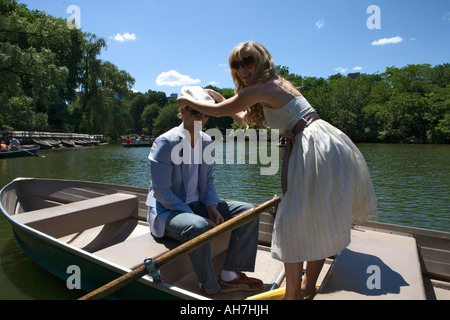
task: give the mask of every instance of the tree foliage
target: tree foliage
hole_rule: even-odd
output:
[[[112,64],[98,59],[99,52],[107,45],[103,39],[76,29],[68,29],[66,19],[56,18],[38,10],[30,11],[23,5],[11,0],[0,0],[0,130],[39,130],[72,131],[88,133],[100,133],[113,137],[118,137],[131,126],[131,118],[125,102],[135,81],[127,72],[119,70]]]
[[[450,143],[450,128],[449,124],[450,114],[450,64],[446,63],[432,67],[428,64],[414,65],[408,65],[402,68],[388,67],[382,74],[361,74],[354,78],[346,77],[339,74],[331,76],[327,79],[310,77],[306,78],[296,75],[290,74],[288,67],[278,67],[280,74],[297,86],[322,117],[349,135],[356,142],[409,142],[432,143]]]
[[[180,123],[177,104],[163,93],[150,90],[145,93],[136,93],[131,91],[134,81],[133,77],[110,62],[99,60],[99,55],[106,47],[106,41],[92,34],[69,28],[65,19],[56,18],[38,10],[31,11],[14,0],[0,0],[0,130],[44,130],[102,134],[116,140],[122,135],[131,133],[157,135]],[[355,78],[337,74],[327,78],[305,77],[290,73],[287,66],[276,66],[280,75],[293,83],[303,94],[322,117],[343,131],[357,142],[397,142],[410,141],[426,143],[450,143],[450,63],[433,66],[428,64],[408,65],[402,68],[388,67],[383,73],[371,74],[361,74]],[[236,126],[231,117],[210,118],[205,128],[217,128],[223,131]],[[234,95],[233,89],[208,86],[228,98]]]

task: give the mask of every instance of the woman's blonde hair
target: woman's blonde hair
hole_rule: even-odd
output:
[[[255,74],[257,81],[265,82],[278,76],[272,56],[265,46],[257,42],[251,41],[247,42],[244,42],[236,46],[231,53],[229,59],[229,65],[231,66],[234,61],[240,62],[242,60],[241,53],[245,51],[249,53],[253,56],[256,65]],[[266,127],[267,125],[263,110],[263,106],[258,103],[248,108],[246,116],[244,120],[247,124],[251,124],[258,127]],[[237,75],[237,71],[230,67],[233,80],[236,87],[235,92],[237,93],[246,86]]]

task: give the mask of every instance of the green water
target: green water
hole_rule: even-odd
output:
[[[358,146],[365,158],[370,169],[377,198],[380,217],[378,221],[450,232],[450,145],[409,145],[359,144]],[[147,158],[150,148],[123,148],[119,143],[105,146],[71,148],[39,151],[41,158],[35,157],[8,159],[0,159],[0,187],[19,177],[49,178],[91,181],[135,186],[149,188],[150,172]],[[50,275],[30,260],[16,242],[10,226],[5,218],[0,217],[0,299],[74,299],[82,294],[69,291],[64,283]],[[256,203],[261,203],[280,193],[280,174],[263,176],[260,173],[261,165],[252,165],[248,164],[215,165],[215,183],[220,197]],[[278,157],[282,158],[282,148]]]

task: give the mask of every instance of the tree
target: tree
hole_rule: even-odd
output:
[[[83,45],[83,59],[81,63],[82,70],[81,87],[74,105],[73,111],[75,128],[78,132],[83,132],[90,133],[95,132],[101,134],[108,135],[113,138],[118,138],[123,132],[132,127],[131,118],[129,112],[129,104],[125,102],[131,95],[131,88],[134,83],[134,79],[127,72],[120,70],[113,64],[108,61],[104,62],[97,58],[101,51],[106,45],[105,39],[97,38],[95,35],[87,34]]]
[[[36,129],[35,124],[41,127],[50,126],[61,130],[70,119],[66,102],[73,99],[78,77],[78,65],[81,58],[80,50],[77,50],[82,35],[80,31],[67,29],[65,19],[58,19],[36,10],[32,11],[14,1],[1,0],[0,5],[0,51],[1,55],[0,64],[1,79],[0,84],[0,92],[1,112],[13,111],[3,118],[6,126],[24,130]],[[17,106],[18,101],[21,101],[21,106]],[[44,118],[41,113],[48,116]]]
[[[179,112],[179,105],[175,102],[170,102],[169,104],[162,108],[154,122],[153,127],[152,133],[155,135],[159,135],[171,129],[176,126],[180,126],[181,120],[177,116]]]
[[[161,108],[157,103],[153,103],[145,107],[145,108],[142,114],[142,120],[143,132],[147,134],[151,134],[153,130],[155,121],[158,117]]]
[[[424,117],[430,124],[426,131],[427,143],[450,143],[450,84],[445,87],[440,87],[436,88],[433,92],[427,95],[429,102],[430,107],[424,115]]]
[[[168,100],[164,93],[150,90],[145,93],[132,93],[131,88],[134,83],[133,77],[110,62],[100,60],[99,55],[106,46],[106,41],[93,34],[67,28],[66,19],[56,18],[38,10],[31,11],[14,0],[0,0],[0,130],[49,130],[104,134],[114,139],[129,131],[159,134],[179,124],[177,103]],[[384,142],[418,141],[428,143],[450,143],[450,63],[433,66],[426,64],[408,65],[402,68],[389,67],[381,74],[361,74],[355,80],[340,74],[332,75],[326,79],[292,74],[287,66],[276,66],[278,73],[298,88],[323,119],[341,129],[355,141]],[[235,125],[231,117],[210,117],[205,129],[216,128],[224,131]],[[208,86],[230,99],[235,93],[233,89]]]
[[[218,129],[225,133],[226,129],[230,129],[232,125],[234,120],[232,118],[228,116],[220,117],[214,117],[210,116],[206,124],[205,125],[205,129],[217,128]],[[229,88],[221,89],[211,85],[207,85],[206,89],[210,89],[214,90],[219,93],[225,98],[227,99],[233,97],[235,94],[234,90]]]

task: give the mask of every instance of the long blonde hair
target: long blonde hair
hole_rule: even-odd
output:
[[[230,66],[235,61],[241,61],[241,53],[245,51],[249,53],[254,57],[256,66],[255,72],[257,81],[265,82],[278,76],[272,56],[265,46],[257,42],[251,41],[247,42],[244,42],[236,46],[231,53],[229,59]],[[263,110],[263,106],[258,103],[248,108],[247,113],[244,120],[247,124],[251,124],[258,127],[266,127],[267,125]],[[230,67],[233,80],[236,87],[235,92],[237,93],[246,86],[237,75],[237,71]]]

